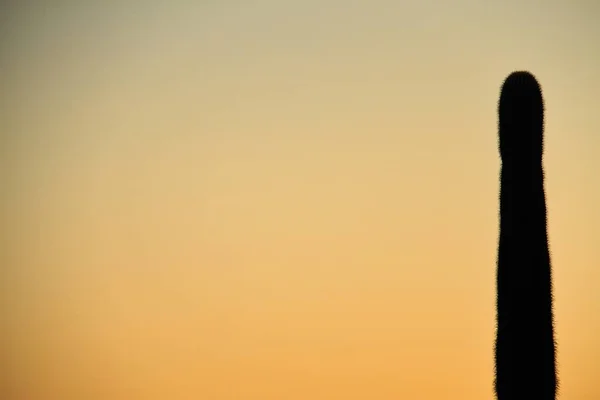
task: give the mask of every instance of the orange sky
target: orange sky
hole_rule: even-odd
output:
[[[2,220],[3,275],[2,398],[9,400],[169,400],[492,399],[499,157],[497,152],[496,105],[502,80],[513,70],[530,69],[541,83],[546,104],[546,185],[554,279],[561,399],[600,399],[600,268],[600,179],[600,100],[599,6],[592,1],[389,1],[351,2],[336,0],[225,2],[148,2],[142,7],[122,1],[120,7],[105,4],[4,6],[1,13],[0,65],[2,72]]]

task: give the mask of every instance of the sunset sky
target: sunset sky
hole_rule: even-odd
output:
[[[495,263],[498,232],[499,157],[497,147],[497,103],[502,82],[513,70],[530,70],[541,83],[546,107],[545,164],[550,246],[554,274],[555,316],[562,400],[600,399],[600,3],[596,1],[348,0],[165,1],[18,2],[0,6],[0,79],[1,275],[0,398],[8,400],[440,400],[493,400],[493,348],[495,325]]]

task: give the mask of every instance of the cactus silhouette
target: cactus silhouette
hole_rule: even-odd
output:
[[[542,159],[543,149],[544,109],[541,87],[530,72],[518,71],[510,74],[503,83],[498,106],[499,148],[502,163],[500,182],[500,227],[497,264],[497,331],[495,345],[495,392],[498,400],[555,400],[558,384],[555,362],[555,346],[553,321],[551,268],[547,237],[547,226]]]

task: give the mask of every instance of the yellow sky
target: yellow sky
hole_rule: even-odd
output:
[[[600,74],[600,7],[593,1],[425,1],[259,0],[251,2],[135,2],[59,5],[2,6],[0,50],[2,125],[2,241],[3,273],[2,398],[9,400],[167,400],[492,399],[499,157],[497,152],[496,105],[502,80],[515,69],[532,71],[542,85],[546,108],[545,164],[562,399],[600,399],[600,363],[600,178]]]

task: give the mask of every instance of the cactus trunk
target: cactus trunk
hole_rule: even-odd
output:
[[[513,72],[505,81],[502,87],[498,108],[499,124],[499,148],[502,161],[500,184],[500,228],[497,264],[497,331],[495,347],[495,390],[498,400],[555,400],[557,384],[553,319],[551,267],[547,236],[546,206],[544,188],[544,174],[542,164],[544,117],[544,107],[541,89],[534,76],[527,72]]]

